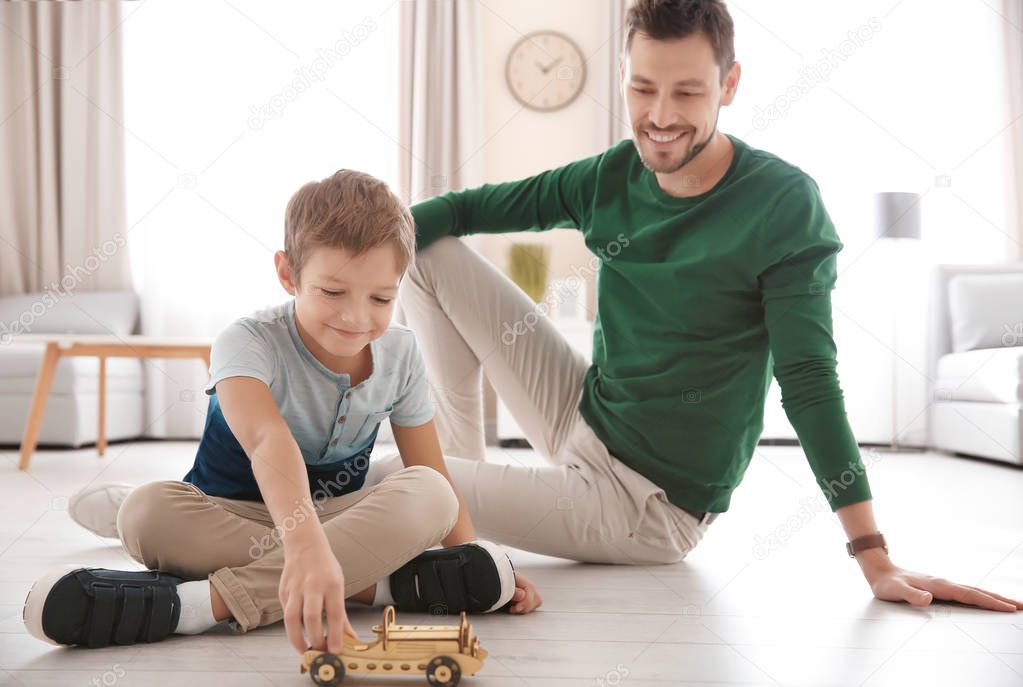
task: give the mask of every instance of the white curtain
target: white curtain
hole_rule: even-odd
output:
[[[398,194],[410,205],[445,192],[483,184],[482,155],[478,154],[484,143],[483,103],[484,92],[481,68],[483,52],[479,39],[482,30],[477,3],[457,0],[414,0],[401,3],[399,74],[399,126]],[[399,301],[394,320],[404,325],[406,321]],[[466,241],[472,246],[478,239],[467,236]]]
[[[125,238],[124,153],[121,40],[116,30],[121,18],[120,3],[1,3],[0,8],[0,59],[4,76],[0,89],[0,295],[37,292],[58,287],[62,294],[76,290],[127,289],[132,286]]]
[[[399,196],[411,204],[442,193],[480,185],[484,180],[480,150],[485,143],[483,113],[485,99],[482,75],[483,49],[480,40],[482,26],[477,2],[461,0],[412,0],[401,3],[399,75]],[[408,324],[400,300],[393,319],[400,324]],[[496,404],[492,391],[485,386],[486,406],[492,409]],[[384,442],[392,439],[385,422],[378,437]],[[462,240],[479,249],[481,237],[471,236]],[[435,391],[435,402],[443,400]],[[438,380],[430,379],[435,388]]]
[[[483,102],[481,30],[477,3],[454,0],[415,0],[401,3],[400,105],[399,191],[407,202],[413,203],[438,194],[479,184],[482,180],[482,156],[476,154],[483,143]]]
[[[600,35],[607,38],[591,61],[598,66],[591,78],[598,79],[601,84],[597,95],[602,99],[600,113],[602,121],[598,131],[600,137],[599,144],[603,149],[631,136],[631,130],[620,87],[619,62],[621,57],[624,38],[624,20],[627,7],[630,3],[626,0],[606,0],[606,6],[601,19]]]
[[[1020,187],[1023,183],[1023,29],[1023,3],[1019,0],[1003,0],[1003,13],[1004,17],[1003,32],[1005,38],[1006,70],[1009,103],[1008,114],[1012,117],[1011,136],[1013,170],[1016,182],[1009,185],[1014,195],[1015,225],[1018,238],[1016,258],[1023,259],[1023,192]]]

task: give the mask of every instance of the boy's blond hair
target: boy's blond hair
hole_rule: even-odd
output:
[[[392,244],[398,249],[400,273],[404,273],[413,260],[415,251],[415,229],[414,220],[406,205],[390,190],[386,183],[368,174],[342,168],[322,181],[305,183],[288,201],[285,219],[285,251],[291,264],[294,280],[298,282],[300,272],[312,249],[320,246],[344,249],[358,255],[383,244]]]

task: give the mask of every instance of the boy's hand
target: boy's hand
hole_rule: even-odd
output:
[[[340,654],[343,644],[343,632],[358,638],[348,619],[345,608],[344,579],[341,567],[325,539],[309,543],[298,543],[292,548],[285,547],[285,562],[279,588],[279,595],[284,611],[285,628],[290,641],[298,652],[303,653],[308,647]],[[322,617],[325,608],[327,619],[327,633],[325,641]],[[304,626],[306,639],[302,639]]]
[[[543,600],[533,583],[521,573],[515,572],[515,579],[516,589],[512,597],[512,602],[508,609],[508,613],[519,614],[526,614],[531,612],[543,604]]]

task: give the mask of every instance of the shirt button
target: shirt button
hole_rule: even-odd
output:
[[[335,439],[331,441],[331,446],[336,446],[338,442],[338,439]]]
[[[337,419],[338,424],[340,424],[344,422],[345,418],[345,416],[340,416],[338,420]]]

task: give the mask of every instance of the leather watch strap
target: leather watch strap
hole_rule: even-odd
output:
[[[867,549],[880,547],[884,549],[887,554],[888,548],[883,535],[879,532],[874,534],[866,535],[857,538],[847,543],[846,547],[849,557],[855,557],[856,553]]]

